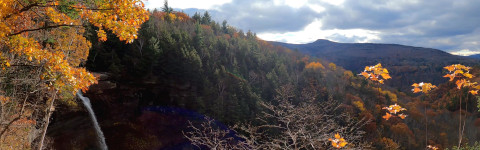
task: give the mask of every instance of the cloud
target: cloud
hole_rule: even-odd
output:
[[[225,4],[219,7],[219,18],[227,20],[231,24],[241,29],[248,30],[252,30],[255,32],[268,32],[275,33],[295,31],[299,31],[314,20],[317,16],[318,13],[305,5],[295,5],[291,6],[284,2],[249,0],[233,0],[232,3]]]
[[[408,0],[393,0],[387,1],[367,0],[252,0],[230,0],[230,1],[213,5],[207,8],[215,20],[220,21],[227,20],[229,24],[245,31],[250,30],[256,32],[258,36],[266,40],[280,41],[292,43],[305,43],[312,42],[318,39],[326,39],[338,42],[362,42],[391,43],[440,49],[449,52],[464,50],[480,52],[478,40],[480,36],[480,1],[474,0],[438,0],[434,1]]]
[[[463,50],[451,52],[449,53],[456,55],[467,56],[471,55],[480,54],[480,52],[476,51],[472,51],[467,49],[463,49]]]
[[[360,1],[352,0],[347,0],[342,7],[328,7],[325,11],[328,15],[323,16],[322,21],[325,25],[322,29],[346,29],[357,28],[377,31],[380,32],[378,40],[374,40],[371,42],[390,43],[396,43],[400,44],[435,48],[447,51],[456,51],[466,49],[472,51],[479,51],[478,45],[471,44],[478,40],[473,37],[479,37],[475,34],[480,26],[480,16],[476,15],[480,12],[480,1],[459,0],[455,1],[445,0],[439,0],[434,2],[428,1],[387,1],[365,0]]]
[[[172,0],[168,1],[169,6],[173,8],[184,9],[190,8],[205,9],[212,9],[217,6],[227,3],[229,3],[232,1],[230,0],[210,0],[206,1],[196,0]],[[164,5],[165,0],[144,0],[144,4],[145,3],[147,8],[152,9],[157,8],[162,8]]]

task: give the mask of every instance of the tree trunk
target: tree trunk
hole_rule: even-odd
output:
[[[54,92],[53,97],[53,98],[50,103],[46,110],[46,114],[44,128],[43,126],[41,138],[39,143],[38,150],[42,150],[43,144],[45,137],[46,133],[49,123],[50,118],[52,113],[54,109],[54,104],[53,106],[56,96],[56,92]]]

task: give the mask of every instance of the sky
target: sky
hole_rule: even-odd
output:
[[[195,12],[203,12],[207,10],[215,21],[221,22],[226,19],[228,24],[244,31],[250,30],[256,33],[259,38],[269,41],[275,41],[299,44],[312,42],[318,39],[325,39],[337,42],[348,43],[381,43],[398,44],[439,49],[457,55],[465,55],[480,54],[480,0],[437,0],[433,1],[421,0],[302,0],[168,0],[169,6],[177,10],[182,10],[191,15]],[[146,7],[151,9],[163,7],[164,0],[145,0]]]

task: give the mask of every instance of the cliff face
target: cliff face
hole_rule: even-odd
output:
[[[107,146],[111,149],[157,149],[185,147],[192,147],[184,138],[181,131],[186,129],[187,121],[196,117],[190,113],[178,113],[181,112],[192,112],[187,110],[173,107],[150,107],[150,106],[161,102],[167,106],[171,101],[170,95],[177,97],[181,97],[187,95],[181,91],[189,88],[188,84],[178,85],[172,83],[173,88],[167,89],[161,88],[157,82],[141,83],[117,83],[113,81],[105,74],[97,74],[100,78],[99,83],[90,87],[89,91],[83,95],[90,98],[94,110],[101,128],[105,135]],[[54,113],[52,123],[47,131],[50,138],[50,143],[56,149],[69,149],[73,147],[81,149],[94,149],[98,147],[98,142],[89,116],[81,102],[78,102],[79,106],[75,107],[63,105],[57,106],[58,110]],[[177,94],[167,94],[171,92]]]

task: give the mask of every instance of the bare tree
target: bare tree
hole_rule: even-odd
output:
[[[226,129],[224,130],[220,129],[215,123],[215,120],[206,117],[204,122],[199,125],[200,126],[195,126],[193,123],[189,121],[189,126],[192,131],[182,132],[186,138],[192,142],[192,144],[200,148],[203,147],[207,147],[214,150],[219,149],[223,150],[224,149],[250,149],[248,144],[242,141],[237,141],[231,136],[234,131]]]
[[[273,103],[260,102],[264,110],[257,118],[255,123],[244,124],[233,127],[239,133],[238,136],[244,139],[244,141],[230,142],[224,140],[223,143],[233,143],[240,149],[246,148],[251,149],[292,149],[296,150],[303,149],[326,149],[331,148],[328,139],[333,137],[336,132],[343,136],[349,144],[346,148],[353,149],[364,149],[369,147],[368,143],[364,142],[362,135],[366,133],[360,129],[370,120],[361,119],[359,120],[339,110],[339,103],[333,100],[329,100],[324,102],[316,102],[311,93],[305,96],[310,100],[301,102],[295,105],[290,101],[295,97],[292,85],[285,85],[276,90],[277,94]],[[213,148],[211,143],[222,143],[215,140],[223,140],[220,138],[210,138],[214,135],[208,135],[206,131],[217,134],[221,133],[226,134],[213,128],[204,123],[201,125],[202,129],[195,127],[191,124],[192,131],[185,136],[196,145],[201,145]],[[301,92],[305,94],[309,92]]]

